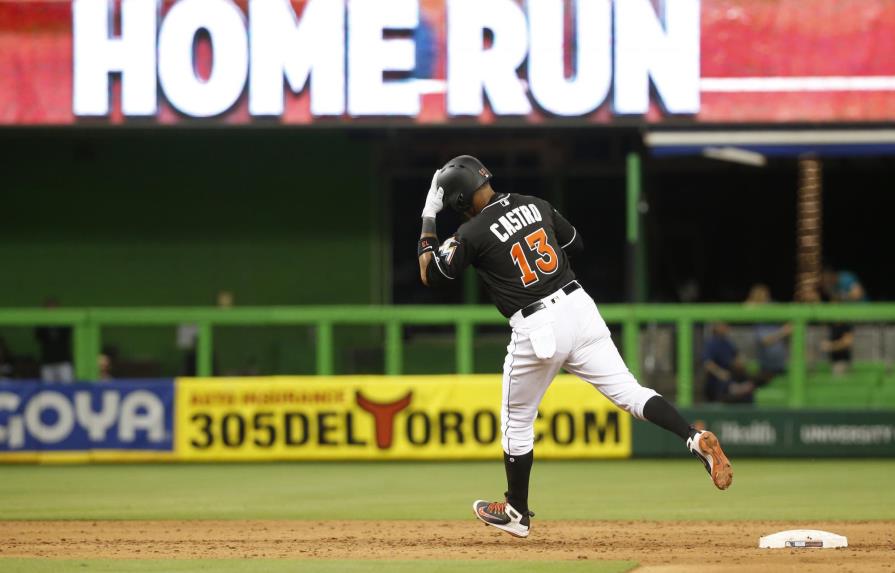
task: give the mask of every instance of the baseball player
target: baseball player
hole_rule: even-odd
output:
[[[431,287],[456,280],[469,264],[476,268],[500,312],[508,318],[512,331],[503,368],[501,426],[507,485],[504,502],[474,501],[473,509],[477,519],[518,537],[528,537],[532,513],[528,506],[529,479],[533,461],[534,427],[538,406],[555,375],[562,368],[588,382],[620,408],[678,435],[697,459],[703,463],[717,489],[726,489],[732,482],[732,469],[714,434],[691,427],[671,404],[651,389],[640,386],[625,365],[593,300],[575,279],[568,257],[584,249],[581,234],[543,198],[496,192],[491,188],[491,172],[473,156],[459,156],[449,161],[433,177],[422,214],[422,229],[418,250],[421,281]],[[445,204],[468,217],[453,236],[440,244],[436,235],[436,216]]]

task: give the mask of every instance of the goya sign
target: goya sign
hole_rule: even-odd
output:
[[[220,379],[180,380],[178,384],[178,428],[177,451],[183,460],[301,459],[493,459],[500,456],[500,376],[431,376],[427,377],[375,377]],[[630,454],[630,419],[590,386],[570,377],[561,377],[554,382],[542,403],[535,427],[538,458],[582,458],[625,457]]]
[[[6,455],[34,452],[142,451],[171,452],[173,448],[174,383],[170,380],[165,381],[127,382],[111,384],[74,384],[70,385],[8,382],[0,382],[0,460]]]

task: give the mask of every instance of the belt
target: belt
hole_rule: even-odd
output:
[[[542,299],[528,305],[521,309],[521,316],[524,318],[546,308],[546,305]],[[566,295],[568,295],[582,287],[577,281],[573,281],[559,289]]]

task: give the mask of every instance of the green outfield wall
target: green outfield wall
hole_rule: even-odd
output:
[[[39,307],[47,297],[56,297],[66,307],[215,305],[217,291],[232,291],[236,305],[384,304],[382,273],[384,248],[379,239],[380,209],[374,202],[379,195],[369,143],[330,131],[248,130],[237,134],[215,129],[169,130],[146,132],[134,126],[129,130],[17,131],[16,144],[4,147],[4,164],[16,166],[3,172],[0,236],[0,307]],[[269,371],[313,372],[314,349],[308,350],[308,333],[298,330],[219,330],[221,366],[241,367],[255,360]],[[162,374],[177,375],[182,357],[176,352],[174,325],[153,329],[131,329],[126,326],[105,331],[104,340],[137,359],[163,358]],[[31,329],[6,329],[0,333],[15,354],[37,354]]]
[[[125,131],[22,132],[15,147],[4,149],[4,160],[17,166],[3,174],[2,219],[0,242],[3,278],[0,282],[0,307],[38,307],[46,296],[57,296],[65,306],[156,306],[213,304],[217,290],[233,290],[238,305],[367,304],[382,302],[378,286],[372,283],[378,262],[369,245],[376,229],[371,207],[377,194],[369,145],[342,134],[327,132],[301,133],[265,130],[241,132],[238,137],[219,130],[152,132],[151,137],[137,128]]]

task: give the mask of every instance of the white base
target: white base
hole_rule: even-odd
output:
[[[759,548],[767,549],[796,548],[831,548],[848,547],[847,537],[829,532],[818,530],[788,530],[761,537],[759,541]]]

